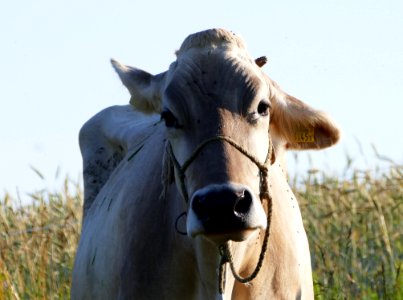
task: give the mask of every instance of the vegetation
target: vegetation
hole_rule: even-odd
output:
[[[33,203],[15,208],[15,203],[8,194],[0,202],[0,299],[69,299],[72,268],[81,226],[81,219],[82,193],[80,188],[77,184],[71,193],[72,182],[66,180],[64,186],[60,192],[54,193],[43,191],[36,192],[30,195]]]
[[[306,231],[309,239],[313,270],[315,294],[316,299],[403,299],[403,167],[394,165],[385,173],[377,174],[355,171],[349,180],[342,180],[314,171],[307,175],[295,190],[300,203]]]
[[[315,294],[317,299],[403,299],[403,226],[402,222],[403,210],[403,166],[393,165],[384,173],[353,171],[348,180],[326,175],[312,169],[306,176],[293,178],[294,190],[299,200],[311,248]],[[45,191],[36,192],[31,195],[32,201],[30,205],[17,207],[8,194],[0,202],[0,299],[68,299],[71,280],[71,270],[80,230],[82,198],[81,187],[66,180],[64,187],[57,193]]]

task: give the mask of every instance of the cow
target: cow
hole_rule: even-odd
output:
[[[242,37],[223,29],[212,29],[189,35],[176,53],[176,59],[165,72],[155,75],[111,60],[113,66],[131,97],[129,105],[108,107],[83,124],[79,137],[84,173],[84,214],[81,235],[76,255],[72,278],[71,299],[313,299],[313,287],[309,247],[298,203],[288,184],[284,167],[286,150],[320,149],[332,146],[339,140],[340,132],[337,126],[326,114],[283,92],[278,85],[263,72],[264,59],[255,60],[249,55]]]

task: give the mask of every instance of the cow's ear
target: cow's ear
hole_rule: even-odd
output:
[[[272,134],[284,144],[287,149],[301,150],[306,149],[320,149],[332,146],[337,143],[340,137],[340,131],[337,126],[326,113],[314,109],[303,102],[281,91],[277,84],[270,80],[270,86],[272,107],[271,116],[271,124],[270,126]]]
[[[164,82],[165,72],[157,75],[153,75],[140,69],[124,65],[113,59],[111,59],[112,65],[118,74],[122,82],[129,91],[130,95],[131,95],[130,104],[139,110],[146,113],[160,113],[162,109],[161,92]]]

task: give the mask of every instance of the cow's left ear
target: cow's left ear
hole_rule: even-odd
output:
[[[124,65],[113,59],[111,59],[112,65],[118,74],[122,82],[129,91],[131,96],[130,103],[132,105],[137,109],[145,113],[160,113],[162,109],[161,92],[164,82],[165,72],[157,75],[153,75],[140,69]]]
[[[306,149],[320,149],[332,146],[340,140],[340,131],[337,126],[326,113],[314,109],[303,102],[281,91],[277,84],[269,79],[271,95],[270,96],[272,105],[271,116],[271,123],[270,128],[272,133],[278,140],[283,141],[287,149],[301,150]]]

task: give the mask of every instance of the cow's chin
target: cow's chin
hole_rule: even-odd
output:
[[[197,233],[191,236],[194,238],[200,236],[217,245],[221,245],[229,241],[242,242],[247,240],[261,229],[259,228],[253,228],[249,229],[239,230],[234,231],[215,233],[204,233],[206,232],[201,233]]]

